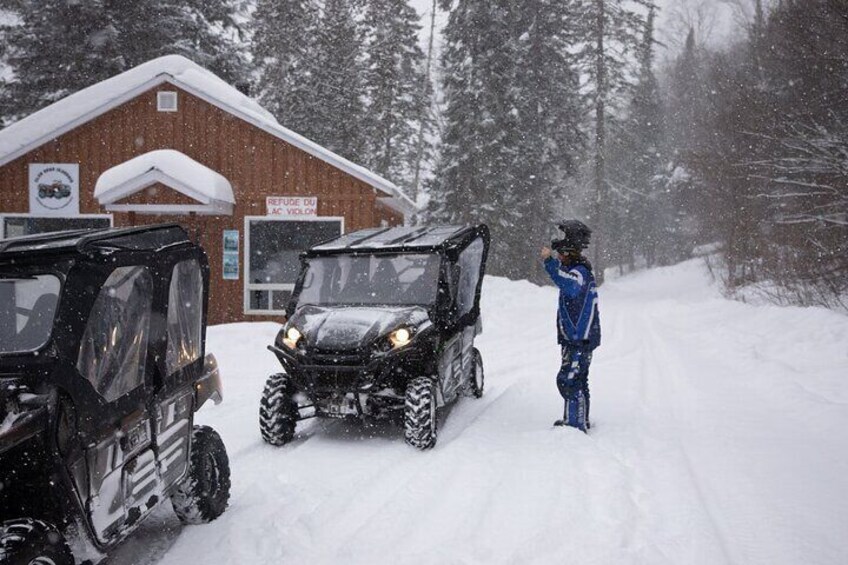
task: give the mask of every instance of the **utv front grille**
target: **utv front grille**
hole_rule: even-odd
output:
[[[314,365],[333,367],[347,367],[364,365],[368,360],[359,355],[350,354],[321,353],[323,354],[315,354],[310,357]]]
[[[307,378],[307,387],[319,391],[353,391],[359,389],[360,377],[358,373],[351,371],[336,371],[328,372],[323,371],[319,372],[312,372]]]

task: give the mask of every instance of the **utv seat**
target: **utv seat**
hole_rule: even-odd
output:
[[[389,303],[396,303],[402,296],[401,286],[397,271],[391,259],[387,258],[383,258],[379,262],[372,280],[372,287],[380,296],[384,296]]]
[[[368,264],[367,260],[352,261],[351,271],[346,282],[340,290],[339,295],[341,301],[352,303],[362,302],[363,297],[367,296],[370,292],[371,284],[368,269]]]
[[[422,296],[427,296],[432,290],[433,280],[438,278],[438,272],[440,268],[440,264],[435,261],[428,261],[420,275],[410,283],[406,290],[405,295],[406,301],[410,303],[415,303],[420,300]]]
[[[52,329],[54,313],[58,302],[58,295],[54,294],[44,294],[38,298],[29,313],[28,321],[22,330],[15,338],[15,349],[19,351],[31,351],[41,346],[50,334]]]

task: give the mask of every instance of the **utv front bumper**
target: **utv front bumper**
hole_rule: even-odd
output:
[[[407,350],[388,351],[380,354],[311,352],[302,350],[294,351],[273,345],[267,348],[275,354],[298,389],[308,393],[339,393],[358,392],[365,393],[392,386],[399,377],[403,375],[403,368],[412,352]]]

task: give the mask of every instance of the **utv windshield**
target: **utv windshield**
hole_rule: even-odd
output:
[[[5,276],[0,273],[0,354],[18,353],[35,351],[46,343],[51,335],[61,284],[57,276],[50,274],[39,274],[23,276]]]
[[[321,257],[308,260],[308,266],[298,304],[325,305],[431,305],[435,301],[439,278],[440,256],[427,254],[400,254],[396,255],[366,255]]]

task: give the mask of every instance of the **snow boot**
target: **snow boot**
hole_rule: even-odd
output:
[[[555,427],[573,427],[582,431],[587,434],[591,426],[588,421],[586,424],[586,428],[584,429],[578,426],[569,424],[564,420],[556,420],[553,425]]]
[[[576,428],[588,434],[589,424],[585,411],[585,399],[582,392],[578,392],[575,398],[568,398],[565,402],[563,418],[554,422],[554,427],[561,427],[566,426]]]

